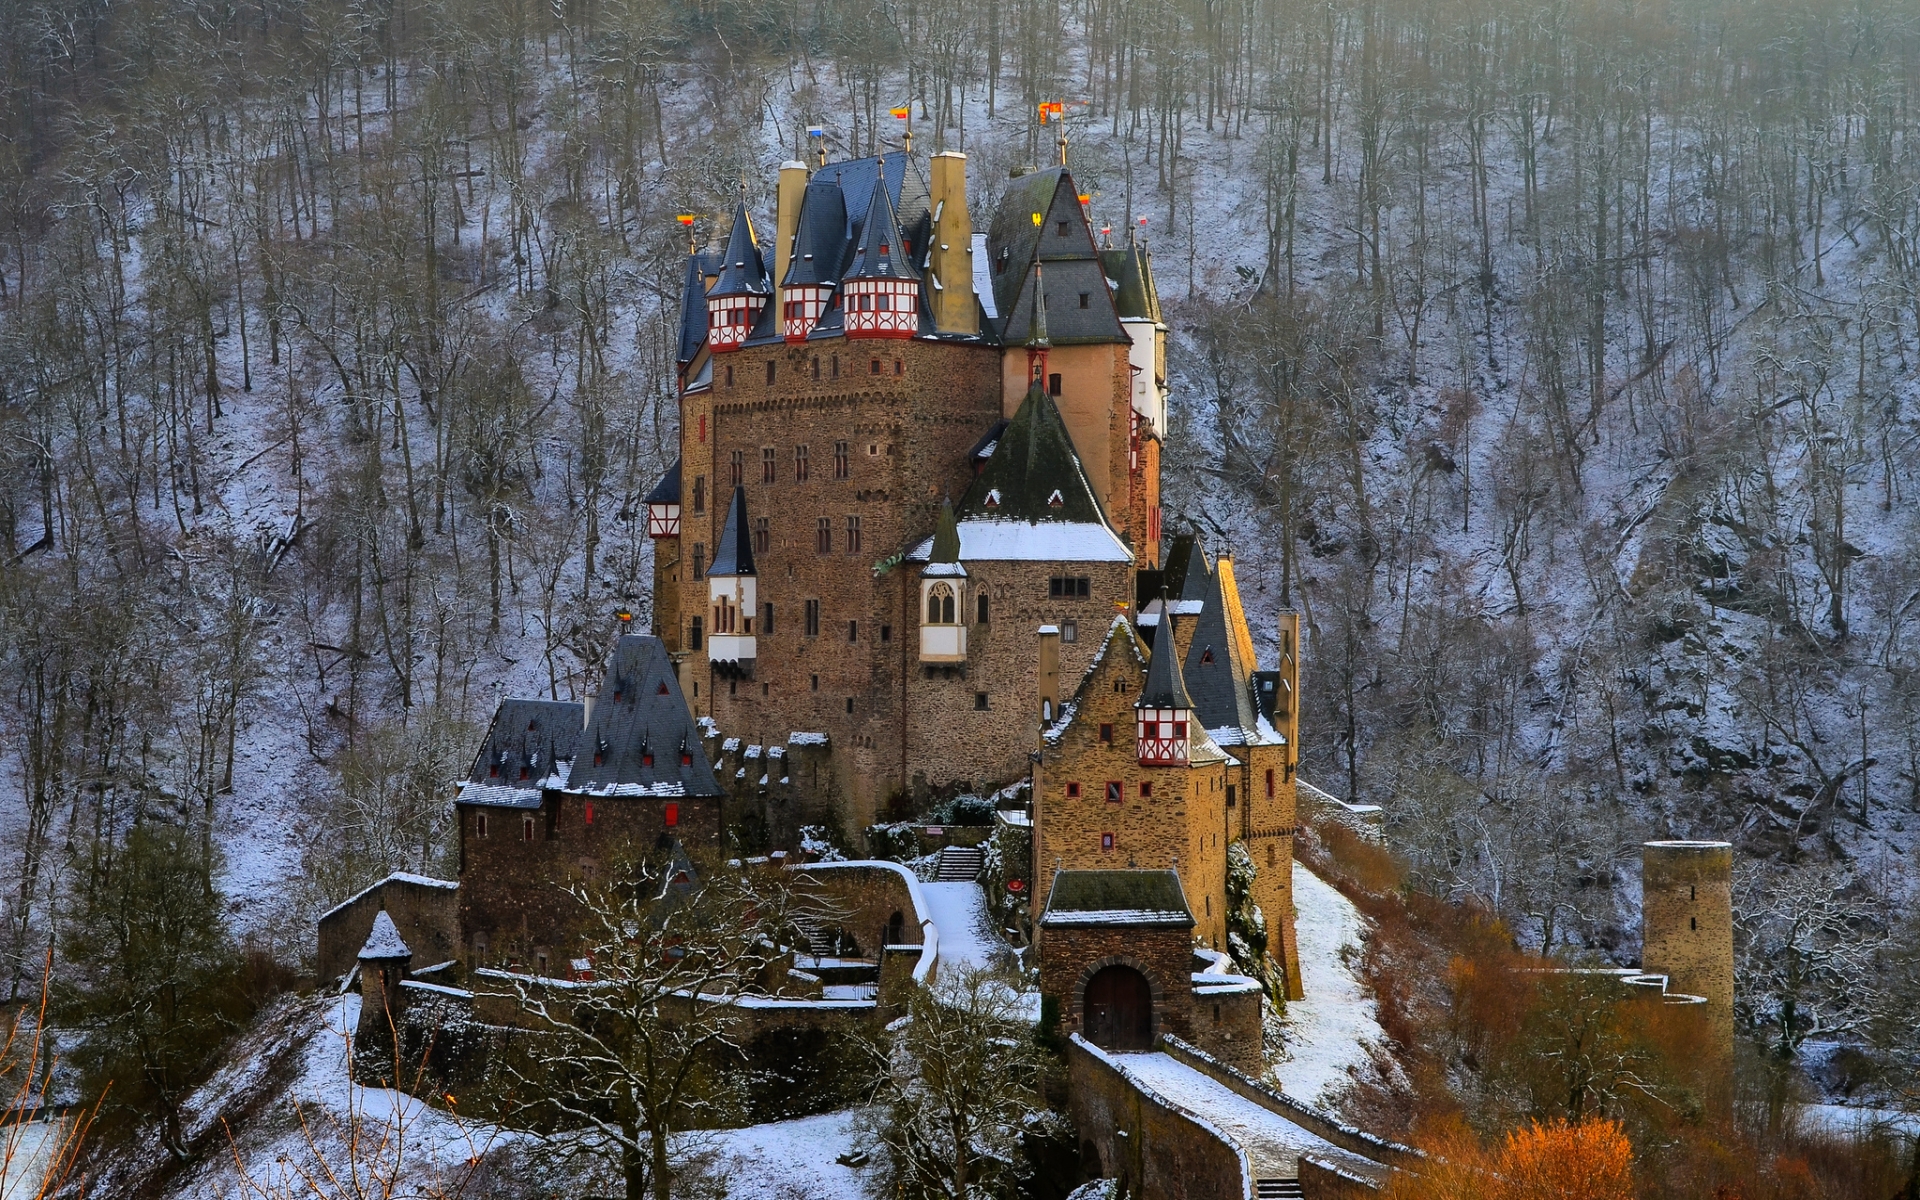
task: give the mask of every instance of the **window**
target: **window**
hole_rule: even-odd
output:
[[[1080,784],[1077,782],[1070,782],[1066,784],[1065,794],[1068,799],[1079,799],[1081,794]]]
[[[804,625],[805,635],[809,637],[818,636],[820,629],[820,602],[816,599],[807,599],[804,603]],[[815,676],[815,690],[817,690],[817,676]]]
[[[1139,784],[1139,795],[1141,799],[1152,799],[1152,783],[1149,781],[1144,781]]]
[[[523,836],[523,841],[531,843],[534,839],[534,818],[529,814],[523,816],[522,828]]]
[[[1047,384],[1047,391],[1050,396],[1057,397],[1062,396],[1062,375],[1058,373],[1049,373]]]
[[[819,679],[817,674],[810,675],[810,690],[816,692],[819,690]]]
[[[831,378],[837,379],[840,374],[840,366],[837,354],[831,356],[830,369]]]
[[[821,377],[820,366],[820,361],[817,356],[811,358],[810,373],[812,379],[817,380]]]
[[[583,816],[583,823],[589,826],[593,824],[594,815],[592,802],[589,800],[584,803]],[[650,756],[645,756],[650,764]]]
[[[839,441],[835,443],[834,457],[834,480],[847,480],[850,476],[850,466],[849,443],[845,441]]]
[[[730,453],[730,485],[737,487],[742,485],[744,480],[744,458],[743,451],[735,450]]]
[[[848,553],[858,553],[861,549],[861,517],[856,515],[850,515],[846,518],[847,530],[846,540]]]
[[[775,630],[775,607],[773,602],[769,601],[764,603],[761,631],[762,635],[772,635]]]
[[[1228,784],[1226,791],[1226,807],[1231,809],[1236,807],[1236,785]]]
[[[1054,576],[1049,579],[1049,598],[1086,599],[1090,597],[1090,577]]]
[[[1123,784],[1119,781],[1108,781],[1105,786],[1105,796],[1108,803],[1119,804],[1123,798]]]
[[[904,363],[902,359],[895,358],[894,363],[894,374],[897,376],[904,376]]]
[[[1204,649],[1200,662],[1204,665],[1214,663],[1214,657],[1210,645]]]
[[[770,548],[770,519],[765,517],[755,518],[753,537],[753,547],[756,554],[764,555],[768,553]]]
[[[974,709],[977,711],[987,711],[989,708],[988,697],[988,693],[984,692],[976,692],[974,698]]]
[[[1057,236],[1063,237],[1068,236],[1069,224],[1067,221],[1058,221],[1056,224],[1056,230]]]
[[[1090,293],[1083,292],[1079,294],[1079,307],[1087,310],[1090,306]]]
[[[688,647],[690,651],[697,652],[701,650],[703,642],[703,618],[699,616],[691,618],[689,630]]]
[[[1689,917],[1690,930],[1697,930],[1697,917]]]
[[[977,622],[982,625],[989,623],[990,613],[990,606],[988,594],[982,593],[977,596]]]
[[[795,447],[795,482],[806,482],[809,477],[809,447],[803,444]]]
[[[853,643],[857,642],[857,620],[850,620],[848,623],[848,642]]]
[[[706,511],[706,481],[704,475],[695,476],[693,491],[693,513],[703,515]]]
[[[848,696],[845,701],[845,710],[848,715],[852,715],[854,711],[854,699]]]
[[[670,828],[678,826],[679,808],[677,803],[667,803],[664,808],[664,825]]]
[[[1101,835],[1101,850],[1104,852],[1112,852],[1115,848],[1115,837],[1113,833],[1104,831]]]
[[[928,591],[927,610],[927,623],[934,625],[944,624],[949,625],[955,624],[955,594],[951,585],[943,582],[935,585]]]
[[[1266,848],[1266,860],[1267,866],[1271,868],[1277,866],[1277,854],[1276,847],[1270,842]]]
[[[695,543],[693,550],[693,578],[697,581],[705,578],[706,554],[704,543]]]
[[[891,634],[891,626],[888,624],[882,624],[880,628],[880,641],[885,644],[890,642]]]
[[[1061,638],[1064,643],[1077,643],[1077,622],[1069,620],[1061,623]]]
[[[1275,784],[1274,771],[1268,768],[1265,772],[1265,794],[1268,799],[1272,799],[1275,795]]]
[[[698,421],[698,439],[703,445],[707,439],[707,418],[706,414],[700,414]]]
[[[762,482],[768,484],[775,482],[776,472],[776,466],[775,461],[776,453],[773,447],[763,447],[761,452]]]
[[[725,369],[724,378],[726,387],[731,389],[734,385],[734,370],[733,366],[729,364]]]
[[[488,836],[488,815],[484,812],[476,813],[475,830],[476,837],[484,839]]]
[[[1099,742],[1103,744],[1111,744],[1113,741],[1113,725],[1109,723],[1103,723],[1099,725],[1098,738]]]
[[[826,517],[817,518],[816,529],[816,552],[820,554],[827,554],[831,552],[832,546],[832,532],[831,519]]]
[[[870,375],[880,375],[882,364],[880,359],[875,358],[870,360]]]

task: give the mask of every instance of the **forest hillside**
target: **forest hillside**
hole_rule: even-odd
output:
[[[1899,0],[1619,2],[1158,0],[701,0],[410,0],[204,3],[0,2],[0,729],[0,959],[20,988],[65,927],[121,900],[147,824],[223,898],[221,919],[261,957],[299,964],[315,912],[389,870],[446,871],[449,779],[502,693],[579,697],[624,605],[645,607],[649,566],[640,500],[672,458],[683,212],[705,240],[740,189],[764,219],[775,164],[804,152],[813,125],[836,157],[896,145],[910,101],[916,150],[964,149],[975,213],[987,213],[1011,172],[1067,156],[1097,228],[1149,241],[1174,338],[1168,525],[1231,555],[1261,638],[1283,606],[1305,611],[1307,776],[1336,794],[1383,805],[1413,887],[1498,913],[1528,949],[1637,959],[1638,842],[1653,835],[1730,837],[1741,855],[1742,1019],[1785,1053],[1846,1040],[1907,1049],[1903,1005],[1920,803],[1920,388],[1920,22]]]

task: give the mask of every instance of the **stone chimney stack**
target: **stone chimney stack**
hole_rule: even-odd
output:
[[[1039,627],[1038,676],[1040,703],[1039,717],[1043,728],[1058,718],[1060,703],[1060,630],[1051,624]]]
[[[786,312],[784,305],[786,299],[784,282],[792,255],[802,199],[810,174],[805,164],[796,160],[786,160],[779,169],[776,200],[776,228],[773,282],[775,290],[776,320],[784,323]]]
[[[1292,778],[1300,758],[1298,745],[1300,678],[1301,673],[1300,614],[1296,609],[1280,612],[1278,620],[1279,648],[1277,667],[1278,677],[1272,717],[1277,730],[1286,740],[1285,767],[1288,779]]]
[[[966,201],[966,155],[948,150],[931,158],[930,200],[933,214],[933,231],[928,262],[931,275],[928,285],[935,327],[938,332],[971,336],[979,333],[979,314],[973,291],[973,270],[971,261],[973,233]]]

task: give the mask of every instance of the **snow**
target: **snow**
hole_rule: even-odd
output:
[[[0,1200],[38,1200],[45,1177],[66,1133],[67,1121],[58,1119],[45,1121],[24,1121],[0,1126]]]
[[[1203,1118],[1220,1130],[1247,1156],[1256,1178],[1292,1178],[1298,1174],[1298,1157],[1304,1152],[1370,1178],[1380,1173],[1378,1166],[1360,1155],[1353,1154],[1251,1100],[1167,1053],[1113,1054],[1110,1059],[1124,1073],[1158,1095]]]
[[[1804,1123],[1809,1126],[1837,1133],[1858,1135],[1870,1132],[1897,1132],[1911,1138],[1920,1138],[1920,1113],[1892,1109],[1832,1104],[1801,1105],[1799,1112]]]
[[[1293,871],[1297,941],[1305,999],[1288,1002],[1281,1023],[1286,1057],[1269,1068],[1268,1077],[1292,1097],[1315,1107],[1332,1107],[1349,1079],[1369,1062],[1368,1046],[1384,1044],[1386,1038],[1377,1020],[1377,1005],[1349,963],[1358,952],[1365,921],[1347,898],[1297,862]]]
[[[1120,910],[1093,910],[1066,912],[1048,912],[1042,920],[1046,927],[1077,926],[1191,924],[1193,919],[1188,912],[1177,910],[1124,909]]]
[[[867,1194],[858,1171],[835,1160],[855,1151],[860,1111],[845,1110],[822,1115],[732,1130],[705,1132],[690,1136],[704,1153],[712,1155],[715,1174],[724,1178],[728,1200],[850,1200]]]
[[[950,882],[946,883],[922,883],[920,887],[928,906],[925,915],[940,932],[941,966],[965,969],[994,969],[1009,966],[1012,951],[994,932],[983,889],[975,882]]]
[[[457,798],[457,803],[471,805],[531,809],[541,807],[541,792],[536,788],[518,788],[505,785],[491,785],[468,782],[461,785]]]
[[[394,872],[379,882],[368,887],[348,898],[321,915],[321,920],[342,910],[391,882],[397,882],[444,889],[458,889],[459,883],[405,872]]]
[[[1133,562],[1133,555],[1107,525],[1088,522],[1034,522],[980,518],[957,521],[961,561],[1082,561]],[[908,561],[923,561],[931,555],[933,539],[928,537],[907,554]]]
[[[373,960],[411,957],[411,952],[387,911],[383,908],[376,915],[368,938],[357,957],[362,960]]]
[[[815,745],[824,746],[829,744],[829,737],[826,733],[816,732],[791,732],[787,739],[787,745]]]

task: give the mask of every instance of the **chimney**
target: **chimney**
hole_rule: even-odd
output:
[[[795,160],[787,160],[781,164],[778,175],[774,275],[776,319],[784,322],[785,310],[784,280],[791,259],[801,204],[809,176],[805,164]]]
[[[973,292],[972,229],[966,203],[966,155],[949,150],[932,156],[930,198],[933,208],[933,234],[929,253],[931,310],[937,332],[972,336],[979,333],[978,310]]]
[[[1280,612],[1278,619],[1279,649],[1276,691],[1273,709],[1273,723],[1287,741],[1286,754],[1287,773],[1290,777],[1299,760],[1298,733],[1299,686],[1300,682],[1300,612],[1293,610]]]
[[[1040,698],[1039,716],[1043,726],[1051,723],[1058,718],[1060,704],[1059,691],[1060,659],[1059,655],[1060,633],[1057,626],[1049,624],[1039,627],[1038,677]]]

